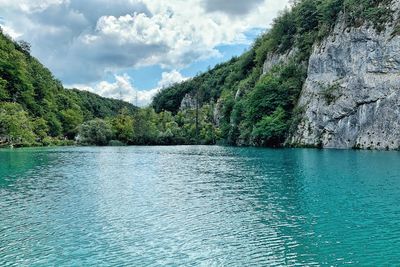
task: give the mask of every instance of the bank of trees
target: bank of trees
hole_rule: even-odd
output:
[[[169,111],[156,113],[153,108],[143,108],[132,114],[124,107],[117,115],[104,118],[97,118],[85,121],[79,116],[74,116],[74,112],[65,114],[65,120],[69,120],[65,135],[54,137],[50,134],[51,130],[46,120],[42,118],[33,118],[19,103],[0,102],[0,146],[12,146],[16,147],[29,146],[70,145],[74,144],[103,146],[110,145],[161,145],[204,144],[215,144],[220,140],[221,134],[212,117],[212,109],[208,104],[198,110],[190,109],[179,111],[175,116]]]
[[[210,113],[212,110],[210,106],[206,105],[199,110],[191,109],[180,111],[175,115],[168,111],[156,113],[153,108],[143,108],[137,111],[133,116],[129,114],[123,109],[117,116],[104,119],[96,119],[88,121],[79,126],[76,141],[82,145],[166,145],[199,144],[215,144],[220,138],[220,132],[213,121]]]

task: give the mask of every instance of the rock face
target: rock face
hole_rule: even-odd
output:
[[[294,48],[296,49],[290,49],[287,53],[283,54],[269,54],[266,59],[263,65],[263,74],[267,74],[272,68],[281,63],[287,63],[298,51],[298,49]]]
[[[394,36],[395,26],[389,25],[381,32],[376,32],[373,28],[366,25],[359,28],[346,28],[344,23],[339,22],[331,35],[318,45],[315,46],[309,61],[308,74],[298,105],[301,114],[300,123],[294,133],[288,138],[287,143],[291,145],[308,146],[314,146],[330,148],[394,149],[398,149],[400,145],[400,36]],[[395,11],[400,9],[400,2],[396,1]],[[398,19],[397,13],[394,19]]]
[[[191,109],[195,109],[196,107],[196,100],[194,96],[193,98],[190,94],[186,94],[184,98],[182,99],[180,107],[180,110]]]
[[[222,111],[223,107],[223,104],[221,100],[219,99],[214,107],[213,113],[213,117],[215,125],[218,127],[220,126],[220,123],[223,117]]]

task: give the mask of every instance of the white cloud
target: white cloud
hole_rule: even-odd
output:
[[[12,28],[6,25],[1,25],[0,23],[0,25],[2,28],[4,33],[5,33],[10,36],[14,39],[16,39],[20,37],[21,35],[22,37],[22,33],[16,31]]]
[[[174,70],[170,72],[163,72],[161,80],[158,82],[158,86],[150,90],[144,91],[140,91],[136,89],[129,75],[125,74],[121,75],[114,75],[115,80],[114,82],[104,81],[99,82],[92,85],[77,84],[69,86],[69,88],[75,88],[92,92],[108,98],[121,99],[123,100],[139,106],[145,106],[151,103],[152,99],[159,91],[168,86],[185,80],[188,78],[182,76],[178,71]]]
[[[176,70],[174,70],[170,72],[164,72],[163,71],[161,80],[158,83],[158,88],[165,88],[174,84],[177,83],[181,82],[187,79],[186,77],[182,76],[182,74]]]
[[[217,12],[215,11],[223,12],[229,14],[235,15],[239,15],[244,16],[242,15],[249,13],[256,5],[260,5],[266,0],[248,0],[244,1],[240,0],[231,0],[228,5],[226,1],[227,0],[203,0],[203,4],[204,4],[206,10],[212,12]]]
[[[63,3],[69,1],[67,0],[0,0],[0,6],[4,8],[6,8],[18,10],[26,13],[30,13],[39,12],[44,10],[53,5],[59,5]]]
[[[85,83],[98,81],[111,71],[146,65],[159,65],[168,70],[185,67],[197,60],[218,56],[217,46],[223,44],[242,43],[246,41],[244,33],[252,28],[267,27],[279,10],[283,9],[289,0],[250,0],[245,2],[237,0],[212,2],[208,0],[117,0],[111,1],[100,0],[0,0],[0,8],[4,14],[5,25],[19,35],[14,35],[31,42],[33,54],[41,60],[65,83]],[[238,9],[244,10],[241,16],[230,16]],[[209,12],[216,10],[222,12]]]
[[[114,83],[102,83],[106,76],[130,68],[153,65],[158,65],[171,75],[175,69],[180,70],[196,61],[220,55],[216,47],[222,44],[248,43],[244,33],[255,28],[266,28],[279,11],[287,5],[288,0],[253,0],[245,1],[233,0],[229,1],[215,0],[65,0],[0,0],[0,6],[3,28],[15,38],[20,38],[32,43],[32,53],[51,69],[57,78],[68,84],[96,84],[90,88],[101,94],[113,94],[113,87],[123,88],[120,79],[129,80],[127,76],[117,76]],[[147,95],[142,94],[141,98],[145,103],[154,90]],[[178,80],[182,77],[174,76]]]
[[[85,40],[91,40],[92,44],[106,40],[114,40],[114,44],[121,46],[132,45],[141,45],[158,48],[156,52],[147,56],[143,56],[136,64],[147,65],[159,64],[167,68],[182,67],[200,58],[214,56],[219,53],[214,47],[220,44],[231,43],[235,41],[239,42],[245,39],[242,33],[237,33],[235,28],[228,27],[224,29],[215,21],[211,18],[195,19],[179,13],[173,13],[169,7],[159,13],[150,16],[143,13],[129,14],[120,17],[108,16],[103,16],[98,20],[95,32],[85,36]]]

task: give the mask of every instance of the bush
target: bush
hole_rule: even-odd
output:
[[[328,105],[329,105],[334,102],[338,99],[340,95],[339,94],[340,86],[338,83],[334,83],[334,84],[327,86],[323,86],[322,84],[322,88],[321,93],[324,99]]]
[[[33,128],[32,121],[22,107],[22,106],[16,103],[0,103],[0,142],[15,146],[29,146],[35,144],[35,135],[33,132]]]
[[[95,145],[104,146],[108,144],[112,137],[113,133],[110,124],[105,121],[101,119],[95,119],[82,124],[79,128],[78,134],[76,139],[79,144],[86,145]]]
[[[267,146],[274,147],[281,146],[285,139],[286,135],[285,135],[288,129],[288,120],[285,112],[283,108],[278,107],[271,116],[264,116],[261,121],[256,124],[253,130],[252,134],[252,138],[255,145],[260,146]]]

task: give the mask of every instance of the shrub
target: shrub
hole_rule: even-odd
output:
[[[110,125],[105,121],[101,119],[96,119],[86,122],[79,127],[78,135],[77,135],[76,139],[79,144],[86,145],[95,145],[104,146],[108,144],[112,137],[113,133]]]
[[[33,132],[33,128],[32,121],[22,107],[22,106],[16,103],[0,103],[0,138],[2,141],[2,143],[6,143],[10,145],[17,146],[29,146],[35,144],[35,135]]]

